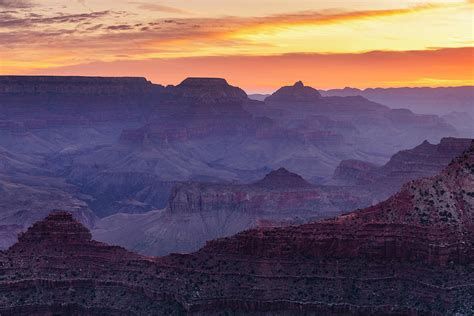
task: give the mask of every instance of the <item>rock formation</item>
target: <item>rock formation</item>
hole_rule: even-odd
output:
[[[265,98],[265,102],[316,102],[321,98],[321,94],[315,89],[311,87],[304,85],[301,81],[297,81],[293,86],[286,86],[281,88],[271,95]]]
[[[219,104],[232,102],[241,103],[247,99],[247,94],[240,88],[229,85],[225,79],[219,78],[187,78],[175,88],[182,97],[191,99],[193,103],[204,104],[210,104],[215,103]]]
[[[448,166],[440,175],[407,183],[400,192],[380,204],[329,220],[292,227],[248,230],[233,237],[212,241],[197,253],[156,258],[145,257],[90,240],[90,234],[67,213],[57,213],[34,225],[21,237],[18,243],[0,255],[0,284],[5,294],[0,299],[0,311],[4,314],[86,313],[91,314],[168,314],[213,315],[229,313],[240,315],[283,314],[288,315],[313,314],[336,315],[469,315],[474,312],[473,280],[474,244],[474,143],[470,148]]]
[[[355,96],[359,95],[376,102],[380,102],[393,108],[407,108],[412,110],[417,113],[432,113],[440,115],[447,114],[453,111],[469,112],[474,115],[473,105],[474,95],[474,86],[465,86],[463,87],[442,87],[432,88],[428,87],[412,88],[370,88],[362,90],[351,88],[338,89],[322,91],[323,96]]]
[[[472,139],[447,137],[442,139],[439,144],[432,144],[426,141],[412,149],[401,151],[392,156],[390,160],[383,166],[376,166],[367,162],[350,160],[348,161],[342,161],[336,170],[333,177],[334,183],[345,185],[357,185],[366,188],[374,194],[374,198],[384,199],[399,190],[402,184],[414,179],[436,175],[454,158],[460,154],[470,146]]]
[[[284,168],[279,168],[279,169],[271,172],[267,175],[261,180],[255,183],[256,186],[262,187],[268,189],[282,189],[307,188],[312,186],[310,183],[303,179],[300,175],[290,172]]]
[[[119,214],[106,217],[97,222],[93,231],[94,237],[98,240],[117,245],[149,255],[165,255],[173,252],[188,253],[200,248],[208,241],[216,238],[229,236],[244,230],[264,224],[282,226],[303,223],[311,220],[332,217],[356,208],[372,204],[368,192],[363,190],[335,187],[313,186],[300,176],[281,168],[267,174],[263,179],[249,185],[214,183],[187,182],[176,185],[171,192],[166,209],[137,215]]]
[[[343,160],[338,166],[335,171],[333,177],[334,183],[341,185],[350,185],[365,184],[370,183],[373,179],[373,174],[380,166],[372,163],[363,161],[355,160]]]

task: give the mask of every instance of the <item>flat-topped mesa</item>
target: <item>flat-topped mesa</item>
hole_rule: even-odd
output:
[[[321,98],[321,94],[315,89],[311,87],[304,85],[301,81],[297,81],[293,86],[286,86],[281,88],[265,99],[265,102],[295,102],[306,103],[317,102]]]
[[[167,89],[172,89],[173,94],[177,94],[187,99],[187,102],[207,104],[218,104],[241,103],[247,100],[247,94],[240,88],[229,85],[225,79],[219,78],[188,78],[175,87],[171,86]]]
[[[14,94],[27,95],[58,94],[70,95],[73,94],[92,94],[107,95],[138,94],[150,92],[153,89],[154,85],[142,77],[94,77],[72,76],[0,76],[0,94],[6,94],[10,95]]]
[[[266,175],[263,179],[258,181],[254,183],[254,185],[268,189],[281,189],[304,188],[308,188],[313,186],[299,175],[291,172],[284,168],[280,168],[277,170],[275,170]]]
[[[189,77],[185,79],[177,86],[179,87],[192,88],[203,89],[201,88],[212,87],[216,88],[218,87],[223,88],[229,86],[228,82],[223,78],[216,78],[208,77],[210,78],[200,77]]]

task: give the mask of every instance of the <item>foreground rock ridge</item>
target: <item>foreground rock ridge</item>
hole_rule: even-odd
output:
[[[147,257],[91,240],[90,233],[67,212],[56,212],[29,228],[15,245],[0,254],[0,285],[4,294],[0,298],[0,314],[5,315],[41,315],[62,314],[113,315],[145,314],[164,315],[221,315],[227,313],[238,315],[259,315],[266,314],[289,315],[313,314],[334,315],[472,315],[474,311],[474,157],[474,143],[470,148],[457,158],[437,176],[413,181],[404,185],[401,191],[382,203],[328,220],[283,228],[249,230],[234,236],[210,242],[200,251],[187,255],[172,255],[165,257]]]

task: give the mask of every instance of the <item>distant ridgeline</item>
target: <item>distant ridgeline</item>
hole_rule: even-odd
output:
[[[155,87],[161,87],[152,83],[141,77],[92,77],[70,76],[0,76],[0,92],[3,96],[16,94],[18,96],[29,94],[35,95],[50,94],[88,94],[109,95],[133,93],[135,94],[142,93],[148,93]]]
[[[63,76],[0,76],[0,116],[8,119],[23,118],[31,119],[31,110],[36,111],[34,119],[59,120],[64,124],[68,120],[72,120],[71,124],[81,124],[81,118],[97,121],[130,120],[143,120],[149,117],[154,108],[158,105],[164,114],[174,111],[177,107],[183,111],[183,105],[197,104],[202,105],[217,103],[228,104],[240,103],[248,98],[243,90],[230,86],[224,79],[212,78],[188,78],[179,85],[166,87],[154,84],[141,77],[95,77]]]
[[[393,109],[360,96],[324,96],[317,90],[304,84],[300,81],[291,86],[282,87],[263,101],[250,100],[244,90],[228,84],[224,78],[188,78],[176,86],[165,86],[154,84],[141,77],[116,77],[0,76],[0,129],[14,132],[52,127],[83,126],[96,122],[114,122],[124,125],[132,123],[124,127],[120,140],[126,145],[141,145],[154,140],[167,143],[218,135],[241,135],[252,136],[263,141],[282,139],[325,147],[338,147],[357,142],[362,138],[374,136],[385,142],[388,137],[395,143],[409,138],[408,146],[413,146],[425,139],[437,141],[444,136],[456,136],[456,129],[445,120],[433,115],[418,115],[406,109]]]

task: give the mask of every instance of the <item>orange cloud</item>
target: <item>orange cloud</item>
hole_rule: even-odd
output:
[[[306,12],[281,14],[263,17],[232,17],[232,16],[221,18],[175,19],[172,21],[185,30],[189,26],[191,26],[189,32],[184,33],[185,36],[176,36],[180,38],[160,39],[153,40],[154,43],[159,45],[180,43],[206,39],[217,40],[215,39],[227,40],[233,36],[241,34],[252,34],[259,31],[298,25],[326,25],[342,23],[350,21],[362,20],[393,16],[406,15],[435,9],[444,8],[452,6],[447,4],[426,4],[407,8],[403,8],[382,10],[370,10],[343,12],[328,14],[323,14],[319,12]]]
[[[460,47],[472,44],[472,33],[468,27],[473,25],[471,11],[465,8],[465,2],[422,5],[399,9],[319,12],[312,11],[256,17],[244,17],[240,16],[208,18],[199,17],[172,19],[148,19],[124,12],[108,11],[69,14],[21,11],[0,13],[0,73],[23,73],[39,67],[46,68],[82,64],[94,61],[134,60],[139,61],[144,59],[213,56],[243,56],[280,55],[293,52],[314,52],[351,53],[378,50],[400,51],[409,50],[421,50],[433,47]],[[159,8],[161,10],[172,10],[176,8]]]

